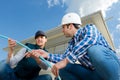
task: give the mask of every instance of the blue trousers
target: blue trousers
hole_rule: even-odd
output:
[[[0,65],[0,80],[28,80],[26,79],[21,79],[16,76],[13,69],[7,64],[4,62],[3,61]],[[45,75],[40,75],[33,78],[34,79],[28,79],[31,80],[52,80],[52,77],[48,74],[43,74]]]
[[[66,65],[68,66],[64,67],[66,68],[60,69],[59,73],[62,79],[63,80],[120,80],[120,63],[115,53],[112,51],[100,45],[95,45],[91,47],[87,50],[87,53],[89,57],[91,62],[94,65],[95,69],[96,70],[91,70],[84,67],[79,64],[72,64],[70,63]]]

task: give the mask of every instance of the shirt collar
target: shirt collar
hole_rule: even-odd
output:
[[[75,34],[74,34],[73,38],[76,38],[80,36],[78,35],[80,35],[83,28],[79,28]]]

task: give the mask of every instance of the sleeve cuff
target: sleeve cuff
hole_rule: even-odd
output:
[[[52,54],[48,53],[48,59],[46,60],[51,61],[51,58]]]
[[[67,58],[70,63],[74,64],[77,60],[76,56],[69,55]]]

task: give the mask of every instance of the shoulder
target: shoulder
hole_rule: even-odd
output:
[[[35,44],[29,43],[25,43],[26,46],[35,46]]]
[[[93,24],[88,24],[84,27],[86,28],[90,28],[97,27]]]
[[[36,46],[34,45],[36,44],[27,43],[24,44],[29,47],[31,48]]]
[[[25,45],[35,45],[30,43],[29,43],[25,43]]]
[[[93,30],[98,28],[93,24],[88,24],[83,28],[86,30]]]

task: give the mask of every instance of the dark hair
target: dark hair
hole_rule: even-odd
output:
[[[80,28],[80,24],[78,24],[72,23],[76,29],[79,29]],[[67,28],[68,28],[70,24],[66,24]]]
[[[73,23],[74,27],[77,29],[81,28],[80,27],[80,24],[77,24]]]
[[[42,31],[40,30],[38,30],[35,34],[35,39],[39,37],[40,36],[45,36],[47,38],[46,34]]]

